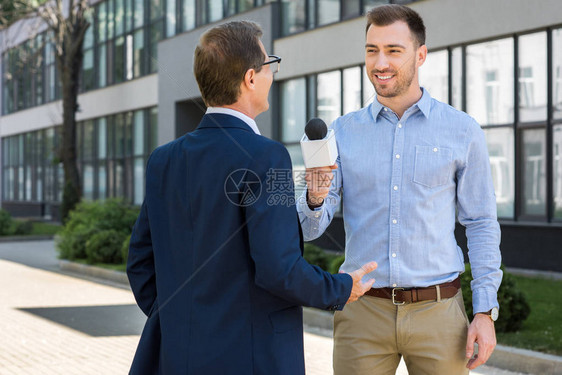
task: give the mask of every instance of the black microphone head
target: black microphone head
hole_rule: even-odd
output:
[[[307,123],[305,127],[305,133],[309,140],[317,140],[324,139],[328,131],[326,123],[322,119],[318,118],[311,118]]]

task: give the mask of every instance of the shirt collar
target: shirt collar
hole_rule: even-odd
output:
[[[421,87],[422,95],[420,99],[410,108],[417,107],[423,114],[426,118],[430,118],[429,117],[431,106],[431,97],[429,93],[425,88]],[[385,107],[378,100],[378,96],[377,98],[376,94],[372,104],[372,115],[376,122],[380,113]],[[409,108],[406,112],[408,112]]]
[[[238,111],[229,108],[219,107],[208,107],[206,113],[206,114],[210,114],[215,113],[231,115],[238,118],[246,123],[257,135],[261,135],[259,130],[255,121],[246,115]]]

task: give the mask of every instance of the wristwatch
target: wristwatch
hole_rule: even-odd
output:
[[[486,312],[482,312],[481,314],[487,315],[493,322],[497,321],[497,320],[499,316],[499,310],[497,307],[493,307],[492,309]]]

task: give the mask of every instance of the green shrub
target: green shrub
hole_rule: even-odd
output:
[[[119,264],[123,262],[121,254],[121,250],[124,239],[127,235],[122,232],[112,229],[108,230],[103,230],[93,234],[91,238],[87,240],[85,247],[86,256],[89,263],[100,263]]]
[[[530,307],[523,293],[518,288],[512,275],[506,272],[502,265],[503,276],[502,283],[498,292],[498,300],[500,307],[500,312],[498,320],[495,323],[496,332],[513,332],[519,330],[524,322],[530,314]],[[466,264],[465,271],[461,276],[462,291],[465,304],[466,311],[469,317],[473,317],[472,300],[472,292],[470,286],[472,279],[470,264]]]
[[[14,220],[13,223],[12,234],[17,235],[27,235],[32,233],[33,231],[33,222],[32,222],[28,220],[21,221],[17,220]]]
[[[317,246],[310,243],[304,243],[304,257],[310,264],[318,266],[324,270],[333,273],[338,273],[339,265],[335,272],[333,271],[334,267],[332,264],[335,260],[341,256],[334,254],[325,251],[321,248]]]
[[[0,210],[0,235],[7,235],[11,234],[13,222],[12,218],[8,211],[1,209]]]
[[[343,255],[339,255],[341,256],[337,256],[331,260],[328,270],[330,273],[334,274],[338,273],[341,266],[344,262],[345,260],[345,256]]]
[[[87,259],[86,243],[96,233],[106,230],[114,230],[123,234],[118,250],[120,257],[121,251],[121,246],[123,239],[126,235],[130,234],[139,212],[139,208],[131,206],[121,199],[109,199],[105,201],[82,201],[76,207],[76,209],[70,212],[68,219],[57,237],[57,248],[59,252],[59,257],[63,259]]]
[[[128,258],[129,245],[131,237],[131,235],[128,235],[125,239],[122,244],[121,251],[121,255],[124,263],[126,263]]]

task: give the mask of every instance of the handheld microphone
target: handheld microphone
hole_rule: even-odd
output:
[[[317,140],[325,138],[328,131],[326,123],[322,119],[318,118],[311,118],[307,123],[305,127],[305,133],[309,140]]]
[[[300,143],[304,162],[306,168],[324,167],[334,165],[338,155],[337,146],[333,129],[328,130],[326,124],[322,119],[316,118],[311,118],[305,126],[305,133],[301,139]]]

